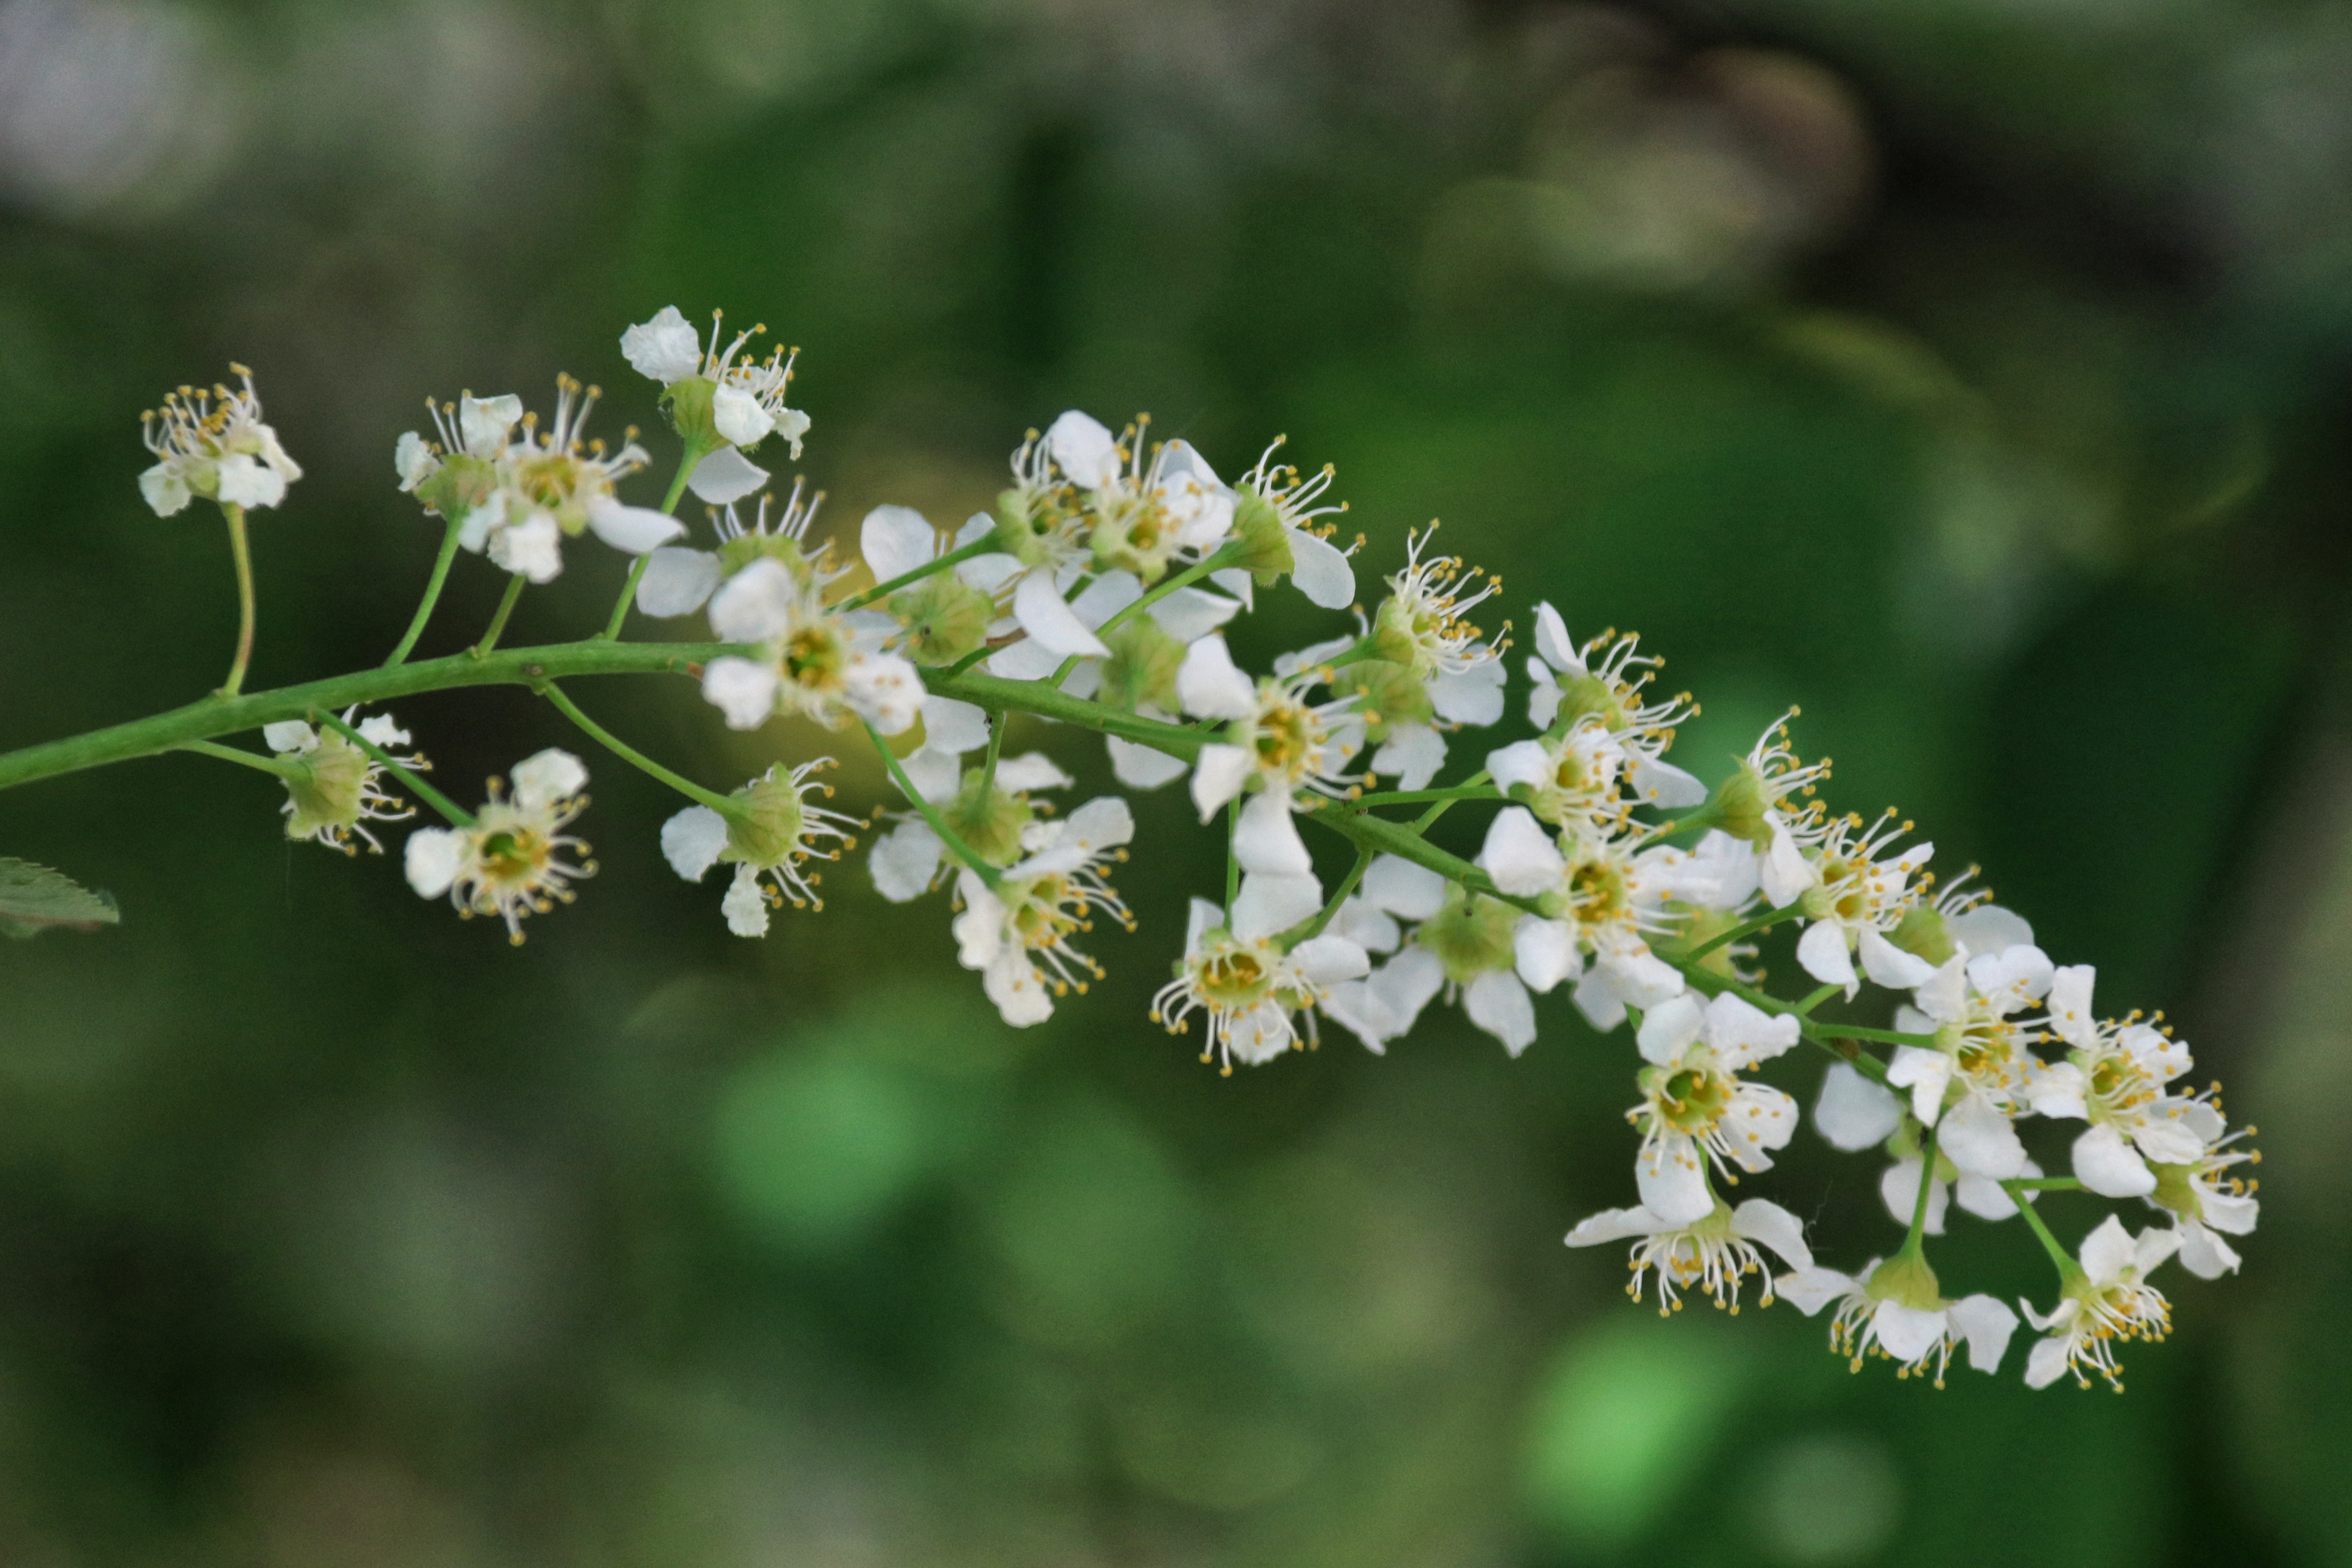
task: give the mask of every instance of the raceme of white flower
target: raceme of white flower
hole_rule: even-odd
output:
[[[1537,1048],[1562,990],[1591,1030],[1630,1039],[1629,1204],[1578,1222],[1569,1245],[1627,1244],[1633,1292],[1671,1313],[1689,1291],[1736,1309],[1746,1283],[1830,1319],[1832,1349],[1940,1383],[1956,1354],[1987,1373],[2000,1365],[2019,1316],[1983,1292],[1947,1296],[1927,1251],[1948,1226],[2021,1221],[2056,1270],[2053,1307],[2018,1304],[2038,1332],[2026,1381],[2119,1379],[2118,1347],[2168,1328],[2161,1270],[2231,1274],[2259,1218],[2249,1128],[2230,1128],[2216,1087],[2189,1091],[2191,1051],[2158,1016],[2099,1017],[2091,967],[2059,964],[1968,874],[1939,886],[1909,821],[1832,811],[1820,798],[1830,767],[1797,755],[1789,710],[1714,787],[1665,758],[1694,702],[1652,690],[1661,661],[1614,629],[1579,643],[1552,603],[1533,604],[1525,704],[1510,702],[1507,625],[1480,626],[1501,585],[1416,528],[1394,536],[1402,564],[1374,576],[1364,539],[1334,544],[1330,469],[1303,476],[1265,452],[1230,483],[1194,445],[1068,411],[1019,444],[1003,493],[951,530],[901,505],[869,510],[852,541],[814,537],[822,497],[796,481],[781,496],[743,453],[777,435],[797,455],[808,421],[783,402],[794,356],[754,361],[715,324],[707,341],[669,308],[622,336],[628,363],[657,384],[678,448],[658,506],[622,496],[653,455],[629,431],[613,452],[583,434],[596,394],[566,376],[543,427],[512,394],[431,404],[432,429],[395,442],[397,483],[446,525],[441,549],[406,633],[382,667],[249,695],[239,692],[254,624],[245,509],[282,506],[298,470],[264,422],[252,387],[173,393],[146,422],[142,495],[160,516],[207,498],[227,516],[245,619],[228,685],[154,716],[0,756],[0,788],[177,749],[274,775],[287,836],[352,852],[421,803],[443,821],[408,832],[403,864],[416,893],[499,921],[514,942],[597,869],[569,829],[586,809],[587,768],[568,750],[539,748],[473,812],[437,792],[385,700],[484,683],[523,685],[591,740],[686,798],[638,846],[693,883],[731,866],[719,914],[739,937],[768,936],[775,910],[821,911],[820,866],[859,850],[880,896],[912,908],[938,895],[935,932],[1011,1027],[1036,1026],[1122,961],[1108,927],[1166,931],[1172,910],[1138,908],[1112,884],[1130,852],[1199,863],[1174,845],[1143,844],[1123,793],[1067,794],[1091,767],[1138,794],[1186,779],[1192,809],[1223,845],[1148,1014],[1226,1075],[1318,1046],[1328,1026],[1383,1054],[1444,1003],[1515,1057]],[[585,714],[564,684],[622,674],[690,679],[727,727],[786,738],[793,716],[873,748],[892,793],[853,814],[828,807],[830,756],[779,763],[725,794],[643,755]],[[1765,1195],[1810,1108],[1812,1128],[1835,1150],[1864,1154],[1900,1239],[1850,1273],[1821,1262],[1798,1218]],[[608,622],[569,643],[499,649],[518,596],[564,569],[564,542],[588,531],[633,558]],[[410,663],[461,551],[507,573],[505,599],[471,647]],[[1283,583],[1339,622],[1328,636],[1245,667],[1226,631]],[[709,635],[647,643],[625,636],[630,610]],[[1790,998],[1766,988],[1767,946],[1814,987]],[[1473,860],[1431,841],[1439,821],[1466,809]],[[1106,737],[1108,765],[1055,742],[1083,730]],[[689,488],[712,509],[690,526],[674,515]],[[1517,710],[1528,729],[1472,744]],[[2070,1252],[2042,1211],[2081,1231]],[[266,751],[219,743],[259,729]]]

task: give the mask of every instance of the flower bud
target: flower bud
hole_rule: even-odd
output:
[[[285,780],[289,798],[285,831],[289,839],[340,842],[361,821],[367,801],[371,758],[336,731],[320,733],[312,746],[297,755],[285,758]]]
[[[727,850],[721,858],[762,868],[782,864],[800,848],[806,817],[802,787],[797,779],[776,768],[734,792],[740,809],[727,814]]]
[[[1234,538],[1244,546],[1236,565],[1251,572],[1260,586],[1266,586],[1295,570],[1296,559],[1277,507],[1253,488],[1238,490],[1234,516]]]

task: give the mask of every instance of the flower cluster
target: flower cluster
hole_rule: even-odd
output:
[[[1797,754],[1789,710],[1711,785],[1666,758],[1696,705],[1656,685],[1661,661],[1613,629],[1580,643],[1552,603],[1533,604],[1522,737],[1477,747],[1475,772],[1440,786],[1468,730],[1500,725],[1511,708],[1510,623],[1491,621],[1502,583],[1413,528],[1384,579],[1334,539],[1331,470],[1303,475],[1266,452],[1230,481],[1192,444],[1070,410],[1021,443],[995,504],[948,531],[904,505],[873,507],[850,543],[815,536],[823,497],[797,481],[781,496],[746,455],[775,436],[797,457],[810,421],[785,402],[794,353],[755,360],[715,321],[707,340],[671,308],[623,334],[621,352],[659,392],[683,450],[664,508],[625,503],[617,488],[651,460],[631,434],[614,452],[582,434],[597,393],[565,377],[544,428],[510,395],[433,405],[433,432],[399,438],[399,484],[448,525],[440,562],[394,667],[415,643],[460,546],[513,575],[468,671],[532,686],[592,739],[689,799],[658,831],[658,852],[688,883],[731,865],[719,913],[737,936],[764,937],[777,908],[822,909],[820,866],[860,847],[876,893],[901,906],[943,894],[945,937],[1009,1027],[1034,1027],[1107,976],[1099,939],[1141,923],[1112,881],[1139,835],[1128,800],[1108,792],[1060,811],[1087,762],[1006,743],[1081,727],[1107,737],[1108,774],[1129,792],[1176,784],[1224,849],[1149,1016],[1227,1074],[1318,1045],[1328,1024],[1382,1054],[1443,1001],[1516,1058],[1537,1043],[1545,998],[1563,989],[1591,1031],[1631,1034],[1633,1202],[1577,1223],[1568,1245],[1627,1244],[1634,1294],[1672,1313],[1693,1291],[1735,1312],[1746,1289],[1829,1317],[1832,1349],[1941,1383],[1954,1357],[1995,1371],[2021,1317],[1985,1292],[1948,1298],[1927,1251],[1953,1218],[2023,1222],[2055,1266],[2055,1304],[2019,1303],[2035,1331],[2027,1382],[2120,1380],[2119,1345],[2168,1332],[2165,1265],[2218,1279],[2259,1219],[2249,1147],[2161,1015],[2099,1016],[2089,965],[2059,966],[1969,873],[1938,887],[1931,846],[1900,815],[1833,812],[1820,797],[1831,768]],[[585,807],[586,768],[567,750],[540,750],[471,813],[433,792],[393,719],[295,708],[263,730],[270,757],[194,744],[279,776],[288,836],[353,851],[415,795],[447,821],[410,833],[404,863],[416,893],[502,922],[513,941],[596,869],[568,828]],[[726,727],[756,732],[788,717],[869,741],[898,800],[861,818],[830,807],[829,757],[774,765],[723,795],[645,758],[582,713],[556,681],[623,668],[691,675]],[[242,551],[241,507],[274,505],[297,472],[260,418],[248,377],[242,392],[176,393],[149,423],[144,494],[160,513],[215,498]],[[1883,1152],[1877,1191],[1902,1239],[1849,1273],[1824,1265],[1787,1207],[1731,1188],[1771,1173],[1804,1119],[1792,1067],[1808,1045],[1828,1060],[1811,1100],[1813,1130],[1838,1150]],[[562,543],[590,531],[637,559],[604,632],[485,666],[517,594],[562,570]],[[1347,613],[1339,633],[1245,667],[1226,629],[1286,580],[1317,609]],[[2135,1234],[2111,1211],[2068,1253],[2038,1211],[2049,1194],[2137,1205],[2156,1220]],[[644,646],[620,638],[630,607],[660,621],[701,615],[715,643]],[[1811,992],[1782,998],[1764,988],[1766,942],[1785,942]],[[1475,860],[1431,843],[1433,823],[1466,806]],[[689,488],[712,509],[697,540],[669,510]]]

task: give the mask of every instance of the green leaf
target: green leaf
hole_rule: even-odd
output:
[[[53,926],[86,931],[120,923],[121,915],[111,894],[86,889],[59,872],[18,859],[0,856],[0,934],[24,940]]]

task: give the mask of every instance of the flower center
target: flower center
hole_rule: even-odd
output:
[[[1681,1067],[1663,1075],[1652,1089],[1652,1106],[1662,1122],[1675,1132],[1690,1136],[1700,1136],[1712,1128],[1728,1106],[1735,1086],[1729,1078],[1705,1065]]]
[[[1312,710],[1292,698],[1276,698],[1262,712],[1255,727],[1254,744],[1259,771],[1294,785],[1312,772],[1324,737],[1323,727]]]
[[[839,686],[848,655],[839,632],[830,622],[822,621],[794,629],[784,642],[782,665],[785,676],[805,691],[830,691]]]
[[[1273,990],[1272,968],[1257,947],[1229,943],[1195,957],[1192,964],[1193,988],[1209,1006],[1223,1010],[1241,1010],[1264,1000]]]

